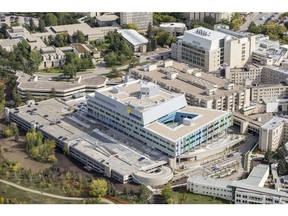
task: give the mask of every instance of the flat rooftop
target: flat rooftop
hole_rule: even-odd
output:
[[[50,81],[46,80],[38,79],[38,81],[33,81],[32,77],[30,75],[18,72],[17,75],[18,75],[18,79],[17,80],[19,84],[18,84],[17,88],[20,88],[33,91],[38,91],[36,90],[43,91],[50,91],[53,87],[58,91],[67,91],[79,88],[83,88],[87,86],[100,86],[105,85],[107,81],[107,77],[97,76],[91,76],[83,78],[82,79],[79,83],[75,82],[74,83],[70,82],[58,81]]]
[[[116,21],[114,20],[118,19],[118,16],[113,14],[103,14],[105,15],[97,16],[96,15],[96,19],[103,22]]]
[[[226,188],[231,185],[233,181],[232,180],[218,179],[209,178],[201,176],[190,176],[188,179],[189,182],[189,180],[201,185],[202,184],[213,187],[226,187]]]
[[[277,116],[273,116],[275,117],[261,127],[263,129],[269,130],[272,129],[276,128],[282,124],[283,123],[288,123],[288,119],[281,117]]]
[[[141,97],[141,87],[145,86],[147,87],[152,84],[152,85],[156,85],[155,84],[149,83],[144,82],[139,80],[140,81],[134,81],[127,83],[121,84],[116,87],[112,87],[104,89],[99,90],[98,92],[106,96],[107,97],[112,98],[121,103],[125,105],[129,105],[137,109],[138,111],[143,112],[164,102],[166,102],[171,100],[176,96],[180,94],[175,94],[160,88],[158,94],[154,96],[148,97]]]
[[[165,161],[161,161],[156,162],[147,157],[143,160],[139,160],[143,155],[131,149],[116,141],[112,141],[102,136],[103,135],[101,132],[97,132],[91,135],[86,135],[80,138],[69,141],[69,145],[78,150],[87,156],[110,167],[114,170],[123,175],[130,175],[141,170],[145,170],[146,167],[152,167],[158,164],[165,164]]]
[[[148,39],[147,39],[136,31],[132,29],[122,29],[117,31],[122,34],[122,38],[123,37],[128,41],[135,46],[148,43]]]
[[[187,125],[181,124],[178,126],[174,128],[172,128],[164,124],[158,120],[146,126],[145,127],[145,128],[170,140],[175,141],[179,140],[180,138],[185,137],[189,134],[190,134],[194,131],[203,127],[206,125],[210,124],[212,122],[216,121],[216,119],[223,117],[229,113],[229,112],[217,110],[191,106],[188,106],[178,111],[176,111],[181,113],[197,115],[195,116],[197,117],[193,118],[193,122],[191,125]]]
[[[69,114],[73,111],[68,109],[73,106],[73,101],[64,103],[57,99],[51,99],[38,102],[38,105],[32,105],[29,107],[26,105],[18,107],[19,111],[16,115],[27,122],[33,122],[39,126],[41,125],[41,130],[53,136],[56,140],[61,136],[67,138],[66,142],[74,148],[80,151],[87,156],[92,158],[98,162],[109,163],[112,169],[123,175],[129,175],[135,172],[142,171],[156,167],[158,167],[166,163],[168,156],[164,155],[158,156],[157,161],[153,159],[148,154],[143,155],[134,148],[132,149],[116,140],[101,132],[92,125],[88,128],[86,128],[71,119],[68,114]],[[36,108],[36,115],[31,115],[28,111]],[[60,123],[52,125],[49,124],[58,120],[62,121]],[[15,109],[10,109],[10,112],[15,112]],[[143,156],[144,160],[138,160]]]
[[[253,169],[247,178],[246,180],[245,178],[246,183],[251,185],[258,186],[259,186],[261,182],[265,176],[264,176],[267,172],[269,170],[269,166],[264,164],[260,164],[253,168]]]
[[[17,38],[18,39],[3,39],[5,40],[1,39],[0,41],[0,45],[3,47],[12,46],[17,45],[20,41],[21,43],[21,40]]]
[[[192,38],[194,37],[203,38],[207,40],[218,40],[226,37],[226,34],[222,33],[223,32],[216,31],[202,27],[197,27],[199,28],[190,29],[192,30],[185,31],[183,40],[186,41],[191,41],[192,43]]]
[[[181,72],[188,66],[183,63],[180,63],[173,61],[173,65],[170,68],[179,73],[178,74],[177,78],[172,80],[168,79],[166,74],[160,71],[166,68],[158,66],[156,70],[148,71],[142,71],[140,65],[132,69],[132,70],[143,76],[158,82],[164,84],[168,87],[172,87],[179,90],[179,92],[194,95],[198,98],[209,100],[221,97],[222,96],[226,96],[227,94],[231,94],[236,93],[245,89],[243,86],[234,84],[234,88],[229,90],[224,89],[225,84],[228,80],[216,77],[211,74],[203,72],[203,71],[196,68],[191,68],[195,72],[201,72],[201,76],[199,77],[187,73]],[[202,86],[212,87],[217,84],[216,94],[211,96],[207,95],[205,89],[199,87],[199,83]]]

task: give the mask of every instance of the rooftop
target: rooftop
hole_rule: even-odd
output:
[[[228,94],[232,94],[241,91],[245,89],[243,86],[235,84],[233,89],[227,90],[225,88],[225,83],[229,80],[219,78],[208,73],[202,72],[202,70],[195,68],[188,68],[184,63],[180,63],[173,61],[173,65],[169,67],[164,68],[163,66],[159,66],[156,70],[148,71],[142,71],[140,66],[131,69],[144,77],[145,77],[166,85],[167,87],[171,87],[178,90],[180,92],[197,96],[197,98],[208,100],[221,97],[221,96],[225,96]],[[170,71],[168,70],[178,72],[177,78],[173,80],[167,79],[167,75],[166,75],[165,71]],[[210,96],[206,94],[206,88],[217,88],[215,95],[210,95]],[[200,76],[196,76],[192,74],[184,73],[183,70],[185,69],[191,69],[195,73],[200,72],[201,74]]]
[[[89,48],[84,44],[78,43],[72,43],[72,46],[80,53],[84,53],[89,52]]]
[[[5,47],[17,45],[21,40],[18,38],[16,39],[0,39],[0,45],[5,48]]]
[[[105,14],[101,16],[96,16],[96,19],[103,22],[115,21],[117,18],[118,20],[118,16],[113,14]]]
[[[275,116],[275,117],[261,127],[262,129],[269,130],[274,129],[281,125],[283,123],[288,123],[288,119],[281,117]]]
[[[260,164],[253,168],[253,169],[247,178],[247,179],[243,180],[245,181],[245,183],[256,186],[260,186],[261,181],[262,181],[265,176],[265,175],[269,169],[269,166],[264,164]]]
[[[78,88],[84,88],[88,85],[89,86],[101,86],[106,84],[107,78],[105,77],[97,76],[93,76],[82,78],[82,79],[78,84],[77,82],[71,83],[73,82],[55,81],[43,80],[41,79],[35,82],[33,81],[31,76],[23,73],[17,73],[18,77],[17,82],[19,83],[17,87],[18,88],[25,89],[33,91],[51,91],[51,87],[52,89],[53,87],[58,91],[66,91],[75,90]]]
[[[173,28],[171,27],[175,28],[173,27],[178,28],[180,28],[178,27],[182,28],[186,27],[185,23],[178,23],[180,22],[176,23],[175,22],[173,23],[162,23],[161,22],[160,27],[165,27],[165,28],[169,27]]]
[[[186,106],[186,107],[179,110],[177,112],[184,115],[185,116],[191,116],[192,114],[192,124],[190,125],[184,125],[182,121],[175,127],[170,127],[159,120],[152,123],[144,127],[154,133],[159,134],[164,137],[170,140],[175,141],[187,136],[189,134],[190,134],[198,129],[202,128],[207,125],[216,120],[223,117],[229,113],[229,112],[217,110],[198,107],[190,106]]]
[[[204,45],[203,42],[209,43],[209,41],[219,40],[225,38],[226,36],[226,34],[216,31],[202,27],[198,27],[184,32],[184,34],[183,41],[197,45],[201,46]],[[196,41],[198,37],[204,40]],[[199,43],[201,44],[196,44]]]
[[[209,178],[201,176],[191,176],[188,178],[188,182],[189,180],[195,182],[197,184],[204,184],[208,186],[215,187],[213,186],[218,187],[226,187],[226,188],[231,185],[232,181],[233,180],[217,179]]]
[[[121,33],[124,38],[128,41],[135,46],[148,43],[148,40],[143,36],[136,31],[132,29],[122,29],[117,31],[120,33]]]

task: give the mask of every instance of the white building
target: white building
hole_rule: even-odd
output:
[[[60,48],[56,48],[53,46],[49,46],[51,47],[42,47],[40,50],[41,55],[42,53],[42,61],[39,67],[39,69],[45,69],[59,67],[63,66],[65,63],[66,57],[64,53],[62,52]]]
[[[177,157],[195,147],[218,138],[221,133],[225,133],[226,129],[232,125],[232,116],[231,112],[187,106],[184,94],[172,93],[164,89],[160,89],[158,85],[150,82],[147,83],[140,80],[134,80],[126,83],[96,91],[94,95],[88,95],[87,106],[88,104],[88,114],[92,117],[116,129],[122,133],[161,151],[173,157]]]
[[[260,130],[259,137],[259,146],[260,150],[265,151],[276,151],[280,145],[287,142],[288,140],[288,119],[276,116],[274,118],[262,126]]]
[[[232,13],[228,12],[185,12],[184,15],[187,20],[195,20],[204,21],[204,18],[209,16],[215,19],[215,23],[217,23],[224,19],[227,19],[229,22],[232,16]]]
[[[15,39],[0,39],[0,46],[6,50],[6,51],[10,52],[14,50],[14,46],[16,46],[20,41],[21,43],[21,39],[17,38]]]
[[[147,30],[148,28],[149,23],[153,24],[153,13],[151,12],[121,12],[120,15],[120,25],[132,23],[140,30]]]
[[[147,49],[147,46],[148,40],[143,36],[136,31],[132,29],[122,29],[117,31],[122,35],[122,38],[126,41],[128,45],[134,52],[138,52],[145,53]]]
[[[217,70],[225,63],[231,67],[243,67],[246,63],[250,61],[250,57],[255,48],[255,36],[245,35],[241,33],[235,32],[225,28],[221,25],[217,25],[217,31],[215,31],[201,27],[189,30],[184,32],[184,37],[178,37],[177,42],[172,44],[172,52],[171,57],[178,61],[186,63],[193,66],[198,67],[207,71],[213,71]]]
[[[260,164],[253,168],[247,179],[235,181],[230,181],[222,179],[213,179],[200,176],[190,176],[187,180],[187,190],[197,194],[212,196],[232,201],[236,204],[281,204],[288,203],[288,194],[285,192],[274,190],[276,189],[265,188],[264,184],[268,177],[269,173],[269,166],[267,165]]]
[[[187,32],[187,28],[185,24],[186,23],[161,23],[160,25],[160,29],[161,29],[165,31],[170,32],[172,35],[177,37],[178,36],[183,35],[186,30]]]

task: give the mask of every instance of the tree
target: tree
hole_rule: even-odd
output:
[[[72,38],[73,42],[76,43],[85,43],[85,36],[83,32],[79,30],[77,30],[77,31],[73,33]]]
[[[262,32],[262,28],[257,26],[255,23],[255,22],[252,21],[249,25],[248,27],[248,31],[253,33],[258,34]]]
[[[133,29],[137,31],[138,31],[138,30],[137,26],[133,23],[127,23],[129,24],[124,24],[123,23],[122,28],[127,29]]]
[[[10,126],[10,128],[13,132],[13,133],[15,136],[15,141],[19,141],[19,131],[17,125],[14,123],[13,122]]]
[[[230,29],[236,31],[237,31],[241,28],[240,27],[243,23],[243,21],[240,15],[241,14],[234,12],[236,13],[233,13],[230,23]]]
[[[161,194],[164,198],[167,203],[170,204],[174,202],[173,200],[172,191],[172,185],[169,183],[165,185],[161,192]]]
[[[63,69],[64,69],[64,75],[69,76],[71,78],[72,78],[77,75],[76,74],[77,69],[73,63],[68,63],[70,64],[65,65]]]
[[[287,173],[288,169],[288,165],[285,159],[281,159],[278,164],[277,169],[277,171],[280,176],[288,174]]]
[[[215,18],[214,18],[211,16],[205,16],[203,21],[206,23],[207,23],[213,26],[216,22],[215,23]]]
[[[30,55],[29,59],[31,63],[31,68],[33,68],[34,73],[37,69],[38,70],[39,67],[42,61],[42,56],[40,52],[36,49],[32,51],[31,50],[29,57]]]
[[[133,56],[133,52],[129,46],[128,46],[126,42],[123,42],[121,45],[121,53],[125,55],[128,59],[132,57]]]
[[[32,99],[32,95],[30,91],[26,91],[25,94],[25,99],[27,100],[31,100]]]
[[[13,131],[10,129],[8,129],[4,131],[4,136],[7,138],[13,136]]]
[[[106,56],[105,54],[104,60],[106,64],[108,67],[111,66],[115,65],[117,62],[117,57],[115,53],[113,52],[109,52]]]
[[[279,156],[280,160],[285,160],[286,155],[284,150],[282,149],[284,148],[279,148],[277,152],[278,154],[278,158]]]
[[[12,93],[12,98],[15,104],[15,106],[19,106],[22,100],[20,95],[16,89],[17,88],[13,88]]]
[[[152,39],[153,35],[154,37],[153,27],[151,22],[149,22],[147,33],[147,35],[148,39]]]
[[[55,98],[56,96],[56,91],[54,87],[52,87],[50,93],[51,91],[50,96],[51,98]]]
[[[89,194],[92,196],[96,197],[97,199],[101,199],[103,197],[107,194],[108,186],[106,180],[102,179],[98,179],[96,180],[92,180],[90,187]]]
[[[39,19],[38,28],[38,29],[40,32],[44,32],[45,30],[45,23],[43,19]]]
[[[45,26],[53,26],[58,25],[57,17],[52,13],[47,13],[44,17]]]
[[[167,45],[170,46],[171,44],[172,43],[176,41],[176,38],[169,32],[162,31],[158,31],[157,36],[156,34],[157,43],[161,46]],[[155,46],[154,44],[153,47]]]
[[[151,50],[153,51],[157,49],[158,45],[157,40],[155,34],[152,38],[151,43]]]
[[[141,184],[139,191],[140,197],[139,197],[141,201],[143,201],[147,200],[150,194],[149,189],[143,184]]]
[[[272,154],[274,154],[270,151],[268,151],[265,153],[265,157],[264,157],[267,162],[270,163],[272,158]]]

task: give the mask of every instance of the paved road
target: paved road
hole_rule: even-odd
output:
[[[39,191],[24,187],[14,183],[4,180],[0,179],[0,182],[11,186],[19,189],[22,190],[36,194],[37,194],[54,198],[65,200],[79,201],[84,200],[89,198],[73,197],[66,197],[53,194],[43,192]],[[103,198],[102,197],[101,202],[109,204],[114,204],[113,202],[107,199]]]

